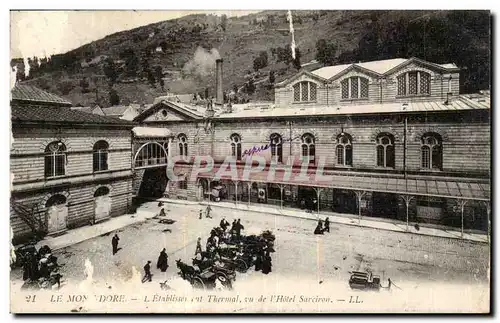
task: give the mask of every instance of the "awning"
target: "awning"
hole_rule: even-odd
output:
[[[361,191],[371,191],[388,193],[449,198],[490,201],[490,186],[489,181],[471,180],[459,178],[447,179],[424,179],[408,178],[408,179],[383,176],[369,175],[346,175],[325,171],[319,175],[313,170],[309,170],[306,174],[300,175],[300,169],[294,169],[289,175],[282,169],[276,169],[273,177],[267,166],[263,171],[255,172],[247,172],[245,175],[243,168],[238,168],[231,174],[229,167],[224,171],[219,172],[215,166],[214,169],[208,172],[200,172],[197,177],[248,182],[273,183],[287,185],[292,185],[356,190]],[[321,175],[328,177],[329,178],[321,178]]]
[[[138,138],[149,138],[160,137],[160,138],[173,136],[171,132],[171,131],[166,128],[141,127],[134,127],[132,130],[135,137]]]

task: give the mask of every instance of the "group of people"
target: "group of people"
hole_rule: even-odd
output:
[[[62,276],[59,272],[59,266],[57,262],[57,257],[53,256],[51,249],[47,246],[43,246],[38,250],[28,251],[23,262],[23,280],[29,284],[33,282],[49,282],[50,287],[51,286],[56,283],[60,288],[60,280]]]
[[[262,273],[267,275],[268,274],[272,271],[272,259],[270,255],[270,251],[268,250],[263,250],[256,256],[255,263],[255,271],[262,271]]]
[[[320,219],[314,231],[314,234],[324,234],[325,230],[326,232],[330,232],[330,222],[328,217],[326,217],[324,224],[323,226],[323,221]]]

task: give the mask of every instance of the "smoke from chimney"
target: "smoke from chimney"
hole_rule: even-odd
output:
[[[195,52],[193,58],[185,64],[183,68],[183,72],[188,75],[202,77],[206,77],[210,76],[213,72],[214,65],[217,59],[220,59],[220,55],[217,49],[214,48],[209,51],[201,47],[198,47]]]
[[[216,60],[216,104],[221,105],[223,105],[224,101],[223,94],[223,60],[220,58]]]

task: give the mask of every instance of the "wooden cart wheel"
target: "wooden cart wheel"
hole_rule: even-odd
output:
[[[218,273],[217,274],[217,278],[225,288],[232,289],[232,285],[230,280],[225,273],[220,272]]]
[[[248,265],[247,264],[244,260],[240,259],[238,259],[236,260],[237,264],[237,268],[236,266],[237,271],[241,273],[245,273],[248,269]]]
[[[205,285],[203,281],[200,277],[194,277],[192,281],[192,286],[197,289],[205,289]]]

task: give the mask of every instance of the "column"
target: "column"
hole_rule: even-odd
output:
[[[316,190],[317,198],[317,212],[319,218],[320,204],[320,196],[322,189],[323,188],[314,188],[315,192]]]
[[[207,177],[208,189],[209,194],[210,192],[208,200],[208,204],[210,204],[211,199],[212,195],[210,194],[212,194],[211,185],[211,180],[212,179],[208,178]]]
[[[405,203],[406,207],[406,231],[409,231],[409,205],[411,201],[414,197],[415,196],[407,195],[401,195],[401,196]]]
[[[461,214],[461,238],[463,238],[464,232],[464,208],[467,201],[465,200],[458,199],[457,202],[457,206],[459,207]]]
[[[360,224],[361,218],[361,205],[362,197],[367,193],[364,191],[355,191],[356,197],[357,195],[358,203],[358,224]]]
[[[251,194],[251,187],[252,183],[250,182],[247,183],[248,193],[248,206],[250,206]]]
[[[283,209],[283,193],[284,185],[280,184],[279,183],[280,191],[280,208]]]
[[[235,205],[239,204],[238,203],[238,186],[239,182],[237,181],[234,182],[235,186]]]

